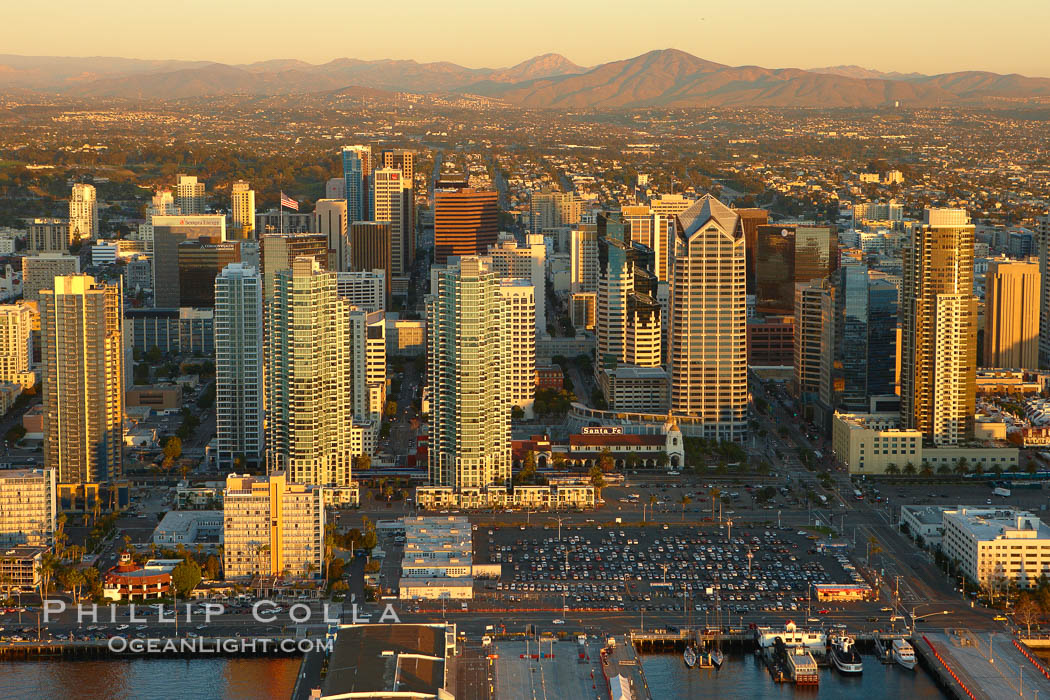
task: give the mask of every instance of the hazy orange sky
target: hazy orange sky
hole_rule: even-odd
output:
[[[164,4],[128,0],[5,0],[0,20],[0,54],[202,59],[236,64],[276,58],[296,58],[319,64],[337,57],[447,60],[473,67],[510,65],[543,52],[559,52],[583,66],[629,57],[657,48],[678,48],[710,60],[733,65],[753,64],[776,68],[856,64],[875,69],[932,73],[974,69],[1050,76],[1050,0],[1003,0],[993,3],[971,0],[876,0],[871,2],[812,0],[709,2],[702,0],[595,1],[541,0],[510,2],[506,0],[402,0],[398,2],[364,2],[360,0],[312,0],[303,3],[272,0],[181,0]]]

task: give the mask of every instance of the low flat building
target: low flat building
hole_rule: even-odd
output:
[[[44,556],[49,551],[48,547],[40,546],[21,545],[0,549],[0,590],[6,595],[14,591],[28,592],[38,590],[41,583],[41,569]]]
[[[618,467],[627,467],[629,462],[635,462],[638,467],[664,467],[679,468],[684,465],[684,440],[676,420],[670,420],[657,432],[634,433],[626,431],[623,426],[594,426],[582,428],[580,433],[570,435],[568,449],[565,455],[566,462],[574,466],[588,468],[597,464],[603,452],[608,451]]]
[[[1032,512],[1011,508],[979,508],[962,507],[942,513],[944,533],[941,548],[943,553],[957,563],[964,574],[983,587],[998,587],[1003,592],[1007,582],[1026,588],[1035,586],[1041,575],[1050,576],[1050,529]]]
[[[177,410],[182,409],[182,387],[173,383],[172,385],[145,386],[133,386],[128,388],[126,392],[126,407],[146,407],[156,411]]]
[[[933,547],[939,547],[944,534],[943,519],[943,513],[950,508],[941,506],[903,505],[900,511],[900,525],[905,526],[912,537],[921,537],[924,544]]]
[[[154,530],[151,542],[159,546],[168,546],[204,544],[219,545],[223,540],[223,511],[211,510],[196,510],[192,511],[169,511]]]
[[[447,486],[434,486],[418,487],[415,491],[416,504],[420,508],[431,510],[450,508],[479,509],[504,508],[508,509],[561,510],[580,510],[594,508],[596,501],[595,488],[589,484],[551,484],[540,486],[515,486],[510,490],[500,486],[455,488]]]
[[[126,326],[130,326],[133,350],[146,354],[155,347],[165,354],[198,354],[206,356],[214,356],[214,313],[212,309],[184,308],[145,308],[125,309]]]
[[[820,584],[812,584],[818,601],[827,602],[848,602],[869,600],[873,598],[873,590],[866,584],[857,583],[845,584],[824,583]]]
[[[909,471],[909,464],[919,474],[925,466],[935,472],[944,468],[956,469],[961,460],[969,472],[979,466],[985,471],[1017,469],[1020,451],[1014,446],[999,442],[983,444],[944,446],[924,446],[921,431],[899,428],[899,413],[856,414],[836,412],[832,422],[832,449],[835,455],[847,468],[850,474],[874,475]]]
[[[598,373],[599,386],[611,410],[632,412],[666,412],[668,404],[668,375],[662,367],[647,367],[632,365],[621,365],[615,368],[604,369]]]

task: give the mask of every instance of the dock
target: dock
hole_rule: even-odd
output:
[[[508,640],[496,642],[492,648],[497,658],[495,662],[495,697],[519,698],[529,700],[606,700],[610,698],[609,680],[625,673],[632,688],[634,700],[650,700],[647,687],[632,648],[621,641],[611,655],[604,652],[605,641],[589,639],[583,647],[574,640],[547,640]]]
[[[963,629],[948,629],[941,631],[917,632],[912,642],[921,663],[930,670],[943,688],[960,700],[995,700],[1006,697],[1035,700],[1039,697],[1050,698],[1050,674],[1038,659],[1022,644],[1003,633],[976,633]]]

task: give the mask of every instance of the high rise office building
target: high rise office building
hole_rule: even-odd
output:
[[[348,239],[347,206],[345,199],[320,199],[315,203],[314,220],[314,231],[325,234],[328,238],[329,258],[328,267],[335,271],[345,271],[350,269],[350,248]]]
[[[417,226],[415,200],[415,187],[414,152],[398,149],[382,151],[382,162],[384,168],[394,168],[401,171],[402,192],[403,232],[406,270],[415,262],[416,248],[416,230]]]
[[[501,233],[497,244],[489,248],[489,256],[492,260],[494,269],[505,278],[529,280],[535,291],[535,315],[534,322],[536,335],[543,335],[547,334],[546,315],[545,274],[546,268],[546,247],[543,236],[539,234],[526,234],[526,244],[519,245],[512,234]]]
[[[219,241],[213,238],[202,237],[196,240],[183,241],[178,246],[179,297],[173,307],[213,308],[215,302],[214,295],[214,286],[216,277],[227,265],[241,261],[239,241]]]
[[[768,225],[768,211],[760,208],[739,208],[735,210],[740,219],[740,224],[745,237],[747,276],[747,293],[751,295],[756,294],[755,284],[756,278],[755,264],[758,226]]]
[[[272,295],[277,273],[291,268],[293,261],[300,257],[311,257],[318,261],[322,269],[328,269],[328,236],[320,233],[303,233],[301,234],[266,234],[261,238],[260,254],[263,277],[263,295],[266,300]]]
[[[53,288],[41,291],[40,304],[44,446],[44,466],[57,469],[59,484],[82,484],[110,482],[122,476],[124,377],[123,311],[121,289],[117,286],[98,283],[89,275],[55,277]]]
[[[973,295],[974,227],[964,209],[926,209],[923,223],[912,225],[903,257],[902,300],[900,314],[902,333],[901,373],[901,419],[904,427],[918,430],[927,438],[938,444],[955,444],[972,436],[976,387],[976,299]]]
[[[670,265],[670,317],[668,326],[671,410],[678,414],[699,418],[703,437],[739,441],[746,436],[747,420],[746,287],[745,270],[745,242],[738,215],[708,194],[677,215]]]
[[[27,301],[38,301],[40,297],[40,290],[52,288],[54,278],[59,276],[80,274],[80,257],[61,253],[47,253],[37,255],[27,255],[22,258],[23,299]]]
[[[236,239],[255,239],[255,193],[250,187],[249,183],[239,179],[233,183],[231,189],[231,224],[230,237]]]
[[[363,308],[351,307],[349,317],[351,340],[350,344],[352,383],[352,410],[355,421],[362,425],[369,423],[377,428],[381,421],[386,399],[386,360],[385,315],[382,311],[369,311]]]
[[[544,229],[570,227],[580,222],[582,211],[582,202],[573,192],[560,192],[542,191],[530,193],[530,232],[534,234],[540,234]]]
[[[22,545],[47,546],[54,544],[58,507],[56,473],[54,469],[0,469],[0,547],[9,547]]]
[[[350,225],[350,259],[349,270],[354,271],[367,271],[380,269],[384,271],[386,290],[386,299],[388,306],[390,299],[392,270],[390,252],[391,245],[390,234],[390,224],[385,222],[357,222]]]
[[[1007,260],[993,260],[988,265],[985,281],[985,318],[983,367],[1038,370],[1039,317],[1040,313],[1040,278],[1038,263]]]
[[[1040,279],[1047,281],[1040,284],[1040,324],[1039,347],[1039,368],[1050,368],[1050,213],[1043,216],[1037,218],[1036,233]]]
[[[35,377],[32,371],[33,347],[32,339],[35,314],[30,305],[22,300],[13,304],[0,305],[0,383],[16,384],[25,389],[34,385]]]
[[[428,454],[430,484],[460,488],[507,484],[511,479],[510,388],[508,373],[510,348],[506,304],[501,292],[501,277],[493,270],[490,259],[465,255],[443,268],[434,269],[432,293],[427,297],[428,386],[431,392],[431,421]]]
[[[450,256],[484,255],[490,246],[496,243],[499,225],[498,204],[498,192],[464,188],[456,190],[435,191],[434,226],[435,264],[444,264]]]
[[[392,282],[405,277],[409,273],[411,253],[408,249],[407,230],[403,177],[401,170],[396,168],[381,168],[373,171],[373,209],[376,222],[386,222],[390,228],[390,251]]]
[[[825,357],[824,348],[824,333],[831,311],[830,301],[832,292],[826,279],[815,279],[807,283],[796,283],[793,305],[794,325],[794,365],[793,393],[804,403],[815,403],[819,396],[821,386],[822,366]]]
[[[357,271],[338,272],[337,289],[339,296],[347,300],[354,306],[366,312],[385,311],[386,305],[386,288],[385,273],[382,269],[381,270]]]
[[[325,511],[324,490],[315,486],[291,483],[287,474],[277,471],[265,477],[231,474],[227,478],[223,501],[223,566],[226,579],[245,579],[256,576],[279,576],[286,572],[294,576],[322,576],[325,557]]]
[[[575,293],[592,293],[597,291],[599,269],[599,259],[598,236],[596,224],[581,223],[572,229],[570,233],[570,281],[571,291]]]
[[[205,186],[203,182],[199,182],[197,176],[178,174],[175,189],[175,203],[179,213],[185,216],[196,216],[205,214]]]
[[[353,448],[352,382],[350,304],[337,295],[337,273],[326,271],[316,259],[298,256],[289,268],[276,272],[272,296],[266,303],[266,428],[267,460],[270,470],[286,471],[292,482],[328,486],[350,486],[352,459],[358,453]]]
[[[666,194],[658,198],[650,200],[649,204],[650,212],[656,217],[660,217],[655,223],[653,245],[649,246],[657,253],[655,273],[660,281],[669,281],[669,257],[673,254],[671,249],[677,224],[675,217],[695,203],[695,199],[678,194]]]
[[[193,241],[205,237],[220,243],[226,240],[226,217],[222,215],[160,215],[152,217],[153,253],[152,272],[153,276],[154,306],[161,308],[174,308],[179,306],[181,289],[179,258],[179,244],[188,241]]]
[[[79,183],[73,185],[69,205],[69,215],[70,235],[73,240],[97,239],[99,235],[99,214],[95,187],[88,184]]]
[[[499,288],[499,293],[503,300],[506,339],[508,343],[506,378],[509,390],[509,399],[512,405],[521,408],[526,418],[532,418],[536,384],[536,340],[535,319],[537,314],[535,289],[528,279],[503,278]]]
[[[343,199],[345,202],[346,196],[345,178],[340,177],[338,178],[330,178],[326,181],[325,194],[325,199]]]
[[[371,194],[373,165],[371,147],[366,145],[344,146],[342,150],[343,175],[347,205],[348,223],[363,220],[370,220],[372,211]]]
[[[833,228],[795,225],[757,225],[756,230],[755,283],[756,309],[759,313],[782,314],[792,314],[793,308],[794,290],[797,284],[808,284],[811,280],[827,278],[834,268],[834,262],[837,256],[837,239]]]
[[[226,266],[214,280],[215,401],[217,460],[220,471],[239,468],[257,468],[261,466],[265,446],[263,428],[263,384],[262,279],[256,268],[236,262]]]

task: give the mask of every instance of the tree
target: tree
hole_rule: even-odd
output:
[[[682,511],[682,518],[684,522],[684,519],[686,506],[687,506],[693,501],[688,495],[683,495],[681,499]]]
[[[523,408],[516,405],[511,408],[511,416],[512,420],[516,422],[521,421],[525,418],[525,413]]]
[[[389,400],[386,402],[384,414],[388,418],[394,417],[397,413],[398,409],[398,403],[394,400]]]
[[[191,560],[187,561],[184,560],[173,569],[171,582],[173,587],[179,595],[185,597],[202,581],[202,573],[200,567],[196,562]]]
[[[920,474],[923,476],[930,476],[933,474],[933,470],[931,466],[927,460],[922,460],[920,467]]]
[[[912,476],[916,474],[916,468],[913,462],[909,461],[904,465],[903,472],[906,475]]]
[[[609,448],[604,448],[600,453],[597,467],[604,473],[610,473],[615,467],[615,462],[613,457]]]
[[[209,580],[218,580],[221,573],[221,561],[214,555],[209,555],[205,563],[204,572]]]
[[[956,462],[955,469],[955,473],[961,475],[967,474],[969,470],[967,461],[965,457],[959,457]]]
[[[354,459],[353,468],[356,471],[366,471],[371,469],[371,456],[366,454],[356,456]]]
[[[900,469],[896,464],[891,462],[887,466],[885,470],[887,474],[896,475],[900,473]]]
[[[1032,624],[1038,624],[1042,616],[1042,612],[1039,605],[1031,594],[1022,592],[1015,606],[1014,611],[1015,620],[1026,626],[1029,638],[1031,635],[1031,628]]]
[[[603,469],[597,465],[591,467],[589,474],[590,480],[592,485],[595,489],[596,498],[600,498],[601,489],[605,486]]]
[[[166,467],[170,467],[182,454],[182,440],[177,436],[170,436],[165,442],[163,447],[164,463]]]

